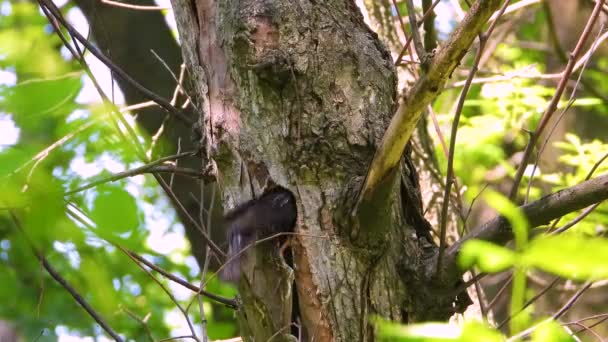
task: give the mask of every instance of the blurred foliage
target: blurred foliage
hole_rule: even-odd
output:
[[[32,248],[41,251],[51,264],[109,324],[115,331],[131,340],[150,341],[188,333],[183,316],[161,287],[116,246],[128,248],[166,270],[196,285],[201,281],[198,267],[186,246],[181,224],[153,178],[142,175],[99,185],[87,190],[67,195],[70,191],[118,172],[142,165],[132,146],[144,143],[143,148],[149,149],[150,139],[138,131],[136,141],[119,130],[125,125],[116,123],[105,105],[84,103],[78,99],[86,77],[78,63],[66,55],[61,43],[35,3],[1,0],[2,17],[0,24],[0,116],[13,122],[18,133],[18,140],[9,146],[0,147],[0,284],[0,319],[13,323],[25,341],[56,341],[59,335],[100,336],[105,333],[61,286],[49,276],[34,255]],[[233,337],[237,328],[232,321],[232,310],[204,301],[208,334],[213,338]],[[199,328],[201,320],[197,301],[191,292],[156,275],[160,282],[173,293],[182,307],[188,307],[189,318]],[[228,297],[236,295],[234,288],[208,275],[207,290]],[[64,14],[71,10],[71,5],[64,5]],[[133,117],[126,116],[126,122],[133,124]]]
[[[608,240],[564,234],[562,235],[540,236],[536,238],[525,248],[518,252],[514,252],[507,247],[499,246],[489,242],[473,240],[465,244],[459,256],[459,260],[462,267],[467,269],[475,265],[483,272],[494,273],[503,271],[514,266],[539,269],[568,279],[579,280],[595,280],[608,279]]]
[[[72,194],[68,192],[145,162],[136,151],[150,150],[151,139],[135,127],[136,136],[125,133],[125,127],[134,123],[133,117],[117,118],[107,105],[79,102],[85,78],[77,62],[70,58],[34,2],[0,0],[0,77],[0,116],[9,118],[18,131],[18,141],[0,150],[0,319],[13,322],[26,341],[55,341],[59,335],[100,336],[103,332],[62,287],[44,271],[31,249],[40,250],[52,266],[100,313],[119,334],[138,341],[156,340],[189,332],[175,302],[117,246],[127,248],[195,285],[200,282],[200,271],[184,245],[183,230],[169,204],[151,177],[142,175],[105,183]],[[514,269],[516,273],[534,269],[579,281],[608,279],[608,242],[605,238],[608,208],[604,203],[582,221],[561,235],[538,234],[528,242],[528,227],[518,208],[499,194],[513,176],[518,155],[529,139],[525,131],[534,129],[554,92],[555,81],[540,80],[546,69],[547,50],[526,48],[517,42],[546,42],[547,17],[539,10],[497,46],[493,56],[481,70],[468,95],[460,122],[454,167],[465,198],[470,202],[489,184],[490,188],[481,198],[514,224],[517,241],[515,249],[474,240],[465,245],[460,256],[461,266],[491,273]],[[531,180],[529,171],[520,189],[522,198],[529,191],[530,201],[585,180],[594,167],[594,175],[608,172],[608,163],[595,165],[608,154],[608,144],[599,137],[581,137],[572,131],[549,146],[559,149],[558,168],[546,168],[541,164]],[[504,341],[506,336],[482,322],[468,322],[461,327],[452,324],[428,323],[405,326],[375,319],[379,339],[390,341]],[[513,332],[534,326],[530,341],[568,341],[573,340],[560,324],[549,319],[534,321],[527,316]],[[578,111],[577,121],[590,121],[606,116],[608,105],[591,91],[579,90],[570,106]],[[236,334],[235,324],[226,320],[233,312],[204,300],[209,337],[226,338]],[[433,104],[442,132],[449,132],[461,86],[455,83],[449,86]],[[584,71],[583,80],[600,94],[608,92],[608,57],[598,54]],[[200,312],[193,294],[157,275],[159,282],[173,293],[196,326],[200,326]],[[236,295],[233,287],[208,275],[206,290],[228,297]],[[511,310],[520,308],[525,294],[515,288]],[[445,154],[437,153],[441,170],[445,172]],[[569,106],[566,94],[556,115]],[[404,2],[398,2],[398,11],[406,16]],[[570,222],[579,213],[572,213],[561,219]],[[472,63],[472,55],[466,56],[462,66]],[[69,3],[62,8],[66,13],[74,8]],[[443,151],[435,134],[436,151]],[[515,279],[516,288],[527,285]]]
[[[506,337],[496,330],[483,323],[475,321],[466,322],[461,328],[454,324],[440,323],[425,323],[419,324],[401,325],[385,321],[380,319],[376,319],[375,323],[380,341],[405,342],[496,342],[507,341]],[[567,332],[563,327],[551,320],[546,320],[535,323],[535,328],[528,341],[535,342],[540,342],[575,341]]]
[[[581,212],[573,212],[546,226],[537,227],[531,233],[518,206],[524,200],[530,202],[608,171],[608,135],[607,104],[605,97],[608,81],[608,57],[604,48],[597,49],[589,62],[573,74],[554,115],[564,124],[566,133],[558,129],[553,134],[558,138],[549,142],[544,135],[539,141],[544,159],[536,164],[538,149],[533,153],[520,187],[516,205],[502,195],[510,190],[515,172],[529,138],[528,132],[536,128],[553,95],[568,56],[562,55],[552,43],[549,30],[550,22],[542,5],[537,3],[511,15],[509,28],[502,32],[499,25],[493,35],[499,42],[490,40],[485,50],[493,49],[491,58],[484,59],[465,101],[458,128],[454,161],[454,166],[466,213],[474,202],[475,209],[487,207],[509,220],[514,230],[515,245],[502,246],[483,241],[468,241],[459,254],[460,267],[490,273],[513,271],[511,312],[519,312],[511,321],[511,335],[532,327],[531,341],[570,341],[574,340],[560,324],[528,308],[524,310],[522,306],[535,293],[527,286],[526,274],[533,271],[551,274],[578,282],[608,279],[606,272],[608,241],[605,237],[608,223],[608,203],[602,203],[585,218],[561,234],[543,234],[574,220]],[[392,341],[481,341],[504,340],[508,337],[483,325],[469,323],[459,330],[452,325],[426,324],[404,326],[378,321],[376,325],[380,337]],[[447,146],[458,99],[467,75],[458,68],[449,80],[446,88],[433,103],[433,110]],[[435,126],[429,123],[440,173],[445,176],[447,165],[446,153]],[[474,211],[471,216],[457,222],[460,233],[476,226]],[[474,58],[474,48],[461,63],[461,69],[469,70]],[[457,2],[466,11],[467,5],[464,1],[453,1],[445,7],[453,7]],[[399,13],[406,18],[405,2],[399,2]],[[561,64],[550,69],[548,61],[557,59]],[[553,25],[561,25],[560,16],[554,13]],[[544,132],[549,132],[555,127],[551,121]],[[571,51],[574,46],[561,47]],[[492,337],[483,334],[491,330]],[[473,335],[465,335],[469,328]],[[528,235],[535,236],[528,242]]]

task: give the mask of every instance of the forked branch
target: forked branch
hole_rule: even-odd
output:
[[[608,173],[595,178],[546,196],[536,201],[520,207],[527,219],[530,228],[538,227],[562,216],[608,199]],[[470,240],[479,239],[503,245],[514,237],[510,224],[503,216],[499,216],[478,227],[447,249],[443,269],[450,279],[460,277],[461,273],[456,262],[458,254],[463,244]]]
[[[484,25],[501,4],[502,0],[478,0],[471,7],[466,16],[445,43],[443,47],[438,50],[430,64],[428,72],[423,75],[403,98],[385,133],[380,146],[376,152],[368,171],[365,181],[357,199],[357,204],[351,214],[356,214],[359,204],[365,198],[371,198],[378,185],[385,179],[398,164],[407,143],[411,137],[424,109],[433,100],[437,97],[469,48],[475,38],[481,31]]]

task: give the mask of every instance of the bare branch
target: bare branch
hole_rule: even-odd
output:
[[[395,61],[396,67],[402,63],[402,59],[412,40],[414,36],[410,35],[408,38],[404,29],[404,34],[407,38],[405,43],[401,51]],[[426,21],[432,16],[434,15],[433,11],[435,7],[436,7],[440,0],[435,0],[433,4],[425,12],[422,17],[418,23],[418,26],[422,25]],[[398,11],[398,7],[396,5],[395,8],[400,19],[400,15]],[[401,26],[404,27],[404,25]]]
[[[157,6],[151,6],[137,5],[125,3],[119,1],[105,0],[101,0],[102,3],[113,6],[129,9],[143,11],[158,11],[169,10],[173,9],[171,7]]]
[[[536,201],[520,207],[527,218],[530,227],[536,227],[566,214],[586,207],[604,200],[608,198],[608,173],[593,179],[544,197]],[[510,224],[504,217],[500,216],[484,224],[465,236],[449,248],[446,253],[444,270],[453,275],[460,273],[456,264],[456,258],[463,244],[468,241],[474,239],[479,239],[494,242],[498,244],[503,244],[512,239],[513,233]]]
[[[74,299],[101,327],[108,334],[116,341],[120,342],[124,340],[109,326],[109,325],[98,312],[94,310],[92,306],[52,267],[44,256],[34,245],[24,230],[15,214],[11,211],[9,211],[12,219],[16,227],[24,236],[33,253],[40,262],[44,268],[54,280],[62,286]]]
[[[461,92],[458,102],[452,125],[448,155],[448,162],[445,186],[444,191],[444,201],[442,205],[440,228],[440,246],[437,267],[437,271],[441,271],[441,264],[446,245],[447,223],[449,200],[450,199],[451,187],[456,181],[453,167],[456,144],[456,140],[461,113],[464,107],[464,103],[472,81],[477,71],[482,58],[486,42],[491,35],[496,25],[496,20],[490,26],[485,34],[480,34],[479,41],[479,45],[472,68],[469,73],[466,83]],[[505,11],[511,0],[506,0],[502,7],[497,13],[498,17]]]
[[[442,49],[439,50],[430,64],[428,73],[421,77],[403,99],[386,132],[369,168],[363,187],[359,193],[355,207],[351,213],[356,214],[358,204],[365,198],[370,198],[377,187],[397,166],[405,147],[411,136],[421,116],[422,111],[431,101],[437,97],[454,70],[458,65],[475,38],[481,31],[482,27],[503,1],[497,0],[478,0],[471,8],[467,15],[455,30]]]
[[[191,284],[187,281],[176,276],[172,274],[130,250],[125,249],[122,247],[117,245],[118,248],[137,262],[142,264],[146,266],[160,274],[166,278],[174,282],[183,286],[196,293],[198,293],[226,306],[234,309],[237,308],[237,304],[235,300],[226,298],[212,293],[205,290],[201,288]]]
[[[133,169],[111,175],[107,177],[90,183],[73,190],[66,192],[65,195],[68,196],[94,187],[101,184],[116,181],[125,178],[145,173],[155,173],[159,172],[164,173],[176,173],[191,176],[196,178],[200,178],[206,181],[212,181],[213,177],[205,174],[196,170],[169,165],[158,165],[170,160],[175,160],[184,157],[192,156],[194,152],[186,152],[173,155],[167,156]]]
[[[124,71],[103,54],[97,47],[92,44],[84,37],[70,24],[63,17],[52,1],[46,0],[40,0],[39,3],[40,7],[48,9],[50,15],[62,25],[69,32],[72,37],[83,45],[94,55],[99,59],[115,73],[128,82],[145,96],[157,103],[168,112],[174,115],[185,123],[191,125],[194,121],[180,110],[171,105],[168,101],[148,89],[132,78]]]
[[[597,3],[580,37],[574,50],[570,55],[569,60],[562,74],[563,75],[558,85],[555,93],[548,107],[543,114],[540,122],[537,127],[532,133],[523,155],[521,163],[517,170],[512,187],[508,196],[512,200],[516,197],[521,180],[533,150],[540,135],[557,109],[558,105],[570,76],[574,69],[576,60],[581,53],[587,40],[591,33],[593,27],[599,16],[604,0],[597,1]]]

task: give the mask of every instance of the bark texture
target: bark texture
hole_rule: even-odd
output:
[[[371,317],[377,315],[393,320],[407,322],[429,319],[445,319],[453,313],[452,301],[433,295],[419,275],[425,252],[419,245],[412,222],[421,217],[416,174],[406,161],[399,170],[404,177],[388,177],[373,202],[363,203],[359,216],[351,218],[350,210],[369,164],[396,107],[396,78],[390,55],[365,23],[353,0],[291,1],[247,0],[236,1],[173,0],[184,56],[193,80],[202,114],[201,124],[208,155],[217,169],[226,209],[262,193],[263,185],[270,180],[290,189],[296,196],[299,214],[293,241],[293,270],[285,264],[274,241],[260,244],[245,257],[239,288],[243,303],[239,313],[241,332],[245,340],[294,340],[289,333],[292,320],[292,296],[297,295],[296,314],[299,318],[305,340],[326,341],[374,341]]]

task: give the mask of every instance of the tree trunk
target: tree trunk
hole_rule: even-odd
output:
[[[243,339],[253,341],[292,340],[292,295],[296,293],[298,306],[293,307],[304,340],[327,341],[370,341],[375,339],[370,318],[375,315],[402,322],[447,319],[454,311],[454,296],[436,295],[426,276],[424,258],[434,254],[435,247],[418,239],[416,233],[426,221],[422,220],[416,173],[406,155],[398,174],[387,178],[373,199],[363,200],[355,217],[350,214],[368,166],[396,107],[396,78],[390,55],[363,21],[362,16],[352,0],[317,1],[227,0],[214,2],[209,0],[173,0],[183,53],[192,80],[208,157],[216,168],[225,208],[231,208],[260,194],[265,183],[270,180],[290,189],[297,198],[298,216],[295,236],[292,240],[293,270],[282,260],[276,242],[261,243],[248,255],[239,284],[243,304],[238,315]]]

